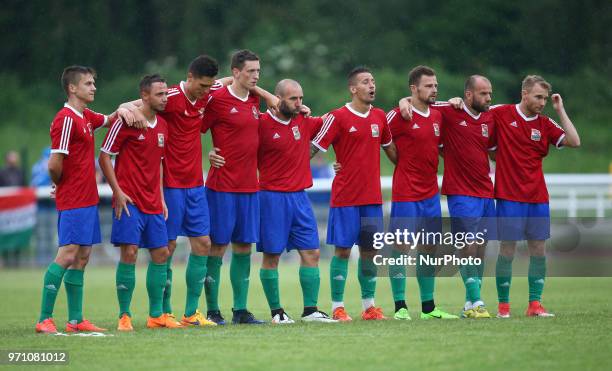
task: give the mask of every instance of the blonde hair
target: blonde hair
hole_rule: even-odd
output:
[[[522,90],[530,91],[536,84],[538,84],[543,87],[549,92],[553,89],[552,88],[551,84],[547,82],[544,78],[538,75],[528,75],[523,79],[522,84]]]

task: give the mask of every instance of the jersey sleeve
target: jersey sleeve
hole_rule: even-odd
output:
[[[392,134],[390,130],[390,126],[388,122],[387,121],[383,121],[382,127],[381,138],[381,146],[384,147],[391,145],[392,141]]]
[[[545,121],[549,143],[559,149],[563,147],[562,143],[565,136],[565,132],[552,118],[546,117],[544,119]]]
[[[101,147],[101,151],[111,155],[117,155],[120,151],[121,146],[125,141],[129,135],[128,127],[123,125],[123,121],[121,119],[117,119],[111,126],[110,130],[108,131]]]
[[[306,118],[309,129],[310,135],[308,139],[313,140],[315,137],[320,131],[323,125],[323,119],[320,117],[308,117],[310,118]]]
[[[201,133],[205,133],[214,126],[217,120],[217,115],[215,106],[215,102],[212,96],[210,96],[206,106],[202,120],[201,129]]]
[[[392,136],[393,137],[397,137],[401,135],[401,129],[400,131],[401,121],[401,115],[396,109],[389,111],[386,116],[386,125],[390,132]]]
[[[489,132],[488,151],[496,151],[497,149],[497,125],[494,120],[489,128]]]
[[[222,89],[224,86],[219,80],[215,80],[214,84],[211,86],[210,90],[211,92],[214,91]]]
[[[107,116],[93,111],[88,109],[85,109],[83,113],[85,117],[89,121],[91,122],[93,126],[93,130],[96,130],[102,127],[108,122],[108,118]]]
[[[326,152],[328,148],[335,140],[339,132],[339,126],[334,115],[330,113],[326,119],[323,123],[322,127],[312,141],[312,144],[317,147],[320,151]]]
[[[69,116],[60,116],[55,118],[51,125],[50,135],[51,137],[51,153],[62,153],[68,156],[69,152],[69,146],[72,136],[73,132],[72,128],[74,124],[73,119]]]

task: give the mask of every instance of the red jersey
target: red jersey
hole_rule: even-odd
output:
[[[219,154],[225,158],[225,165],[220,168],[210,167],[205,186],[215,191],[228,192],[249,193],[258,191],[257,166],[257,156],[259,141],[258,137],[259,125],[259,98],[251,93],[244,99],[240,98],[233,93],[230,86],[213,92],[207,106],[201,131],[211,130],[214,147],[221,149]]]
[[[442,119],[438,111],[430,109],[425,113],[413,108],[413,115],[411,120],[405,120],[401,115],[398,107],[386,114],[392,136],[397,148],[398,162],[394,169],[392,189],[392,202],[419,201],[433,197],[438,191],[437,174],[439,159],[438,149],[440,145],[440,127]]]
[[[542,159],[548,154],[549,144],[560,148],[565,134],[564,130],[553,120],[543,115],[527,117],[521,112],[518,105],[504,105],[492,110],[496,125],[497,132],[496,136],[497,142],[495,194],[496,198],[513,201],[533,203],[545,203],[549,200],[542,167]]]
[[[310,167],[310,142],[322,127],[323,121],[320,117],[306,117],[300,114],[288,121],[281,120],[268,111],[260,117],[258,161],[260,189],[264,190],[286,192],[294,192],[303,190],[312,186],[313,182]]]
[[[493,198],[493,183],[489,175],[490,169],[488,153],[496,149],[494,144],[495,130],[495,123],[491,112],[484,112],[474,115],[466,108],[459,110],[454,108],[447,103],[438,103],[430,107],[439,112],[442,117],[441,136],[444,158],[444,173],[442,187],[442,194],[449,195],[460,195],[484,198]]]
[[[136,207],[142,212],[148,214],[159,214],[163,212],[160,184],[160,167],[165,151],[168,134],[167,124],[163,118],[156,116],[156,121],[152,124],[148,124],[147,130],[125,126],[120,118],[115,121],[108,132],[102,146],[101,151],[116,156],[114,168],[118,183],[123,192],[133,200]],[[115,203],[113,198],[113,208]]]
[[[51,125],[50,131],[51,143],[51,153],[61,153],[66,155],[63,161],[62,175],[56,189],[56,205],[58,211],[86,207],[97,205],[99,201],[95,175],[94,131],[104,125],[107,120],[107,116],[85,109],[82,114],[66,103],[63,108],[56,115]]]
[[[164,186],[174,188],[191,188],[203,185],[202,156],[202,147],[200,133],[204,110],[209,99],[209,95],[191,102],[185,93],[184,82],[171,86],[168,90],[168,100],[164,111],[159,113],[167,123],[168,133],[168,141],[164,163]],[[216,90],[222,88],[222,84],[217,81],[210,90]]]
[[[347,104],[343,107],[332,111],[327,117],[321,129],[312,142],[316,147],[325,152],[329,146],[333,145],[337,160],[342,167],[332,182],[331,207],[339,207],[375,204],[382,204],[382,200],[380,180],[380,147],[390,145],[392,141],[384,110],[372,107],[366,114],[355,111]]]

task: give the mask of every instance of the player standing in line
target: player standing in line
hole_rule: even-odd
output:
[[[394,171],[392,191],[391,231],[403,228],[413,232],[441,232],[441,210],[437,176],[442,117],[438,111],[430,109],[429,105],[435,102],[438,85],[434,70],[426,66],[417,66],[409,72],[409,85],[412,95],[412,117],[409,121],[401,117],[399,106],[388,113],[387,118],[392,135],[396,144],[398,161]],[[436,308],[434,300],[435,266],[426,264],[421,261],[422,257],[435,255],[436,247],[435,243],[417,246],[417,279],[419,286],[422,306],[421,319],[454,319],[458,317]],[[395,306],[395,320],[410,320],[405,300],[406,271],[405,266],[393,265],[388,269]],[[400,255],[400,251],[394,247],[393,254]]]
[[[132,331],[130,305],[135,284],[135,265],[139,248],[145,248],[149,250],[151,257],[147,272],[146,285],[149,298],[149,316],[146,327],[153,328],[161,327],[172,328],[183,327],[175,319],[163,313],[162,305],[167,276],[168,243],[165,220],[167,212],[161,187],[161,168],[168,134],[166,122],[157,114],[165,109],[167,101],[167,86],[165,80],[158,75],[147,75],[140,81],[140,92],[142,103],[140,110],[148,124],[146,130],[126,127],[121,119],[115,120],[104,141],[99,158],[100,166],[113,191],[113,201],[114,213],[111,243],[120,246],[121,256],[117,268],[116,283],[119,306],[119,318],[118,331]],[[110,156],[116,156],[114,168]]]
[[[496,277],[499,305],[497,317],[510,318],[509,296],[512,272],[512,263],[516,248],[516,241],[526,239],[530,256],[528,275],[529,289],[529,304],[526,316],[550,317],[555,316],[540,305],[546,273],[545,241],[550,237],[550,220],[549,199],[542,168],[542,159],[548,154],[549,146],[575,148],[580,146],[580,137],[565,110],[561,96],[557,93],[551,96],[553,107],[559,116],[561,125],[541,113],[545,106],[551,90],[551,85],[538,75],[529,75],[522,81],[521,103],[514,105],[504,105],[491,110],[496,124],[497,137],[495,196],[497,201],[498,232],[501,243],[496,269]]]
[[[55,195],[58,214],[58,236],[59,248],[56,258],[48,267],[44,277],[40,318],[36,325],[36,332],[49,333],[56,333],[57,329],[52,317],[57,294],[63,279],[65,283],[68,305],[68,322],[66,326],[66,332],[87,331],[105,331],[83,318],[82,307],[83,299],[84,269],[88,262],[92,245],[101,242],[98,209],[99,198],[95,179],[94,154],[94,131],[108,123],[108,117],[89,110],[86,106],[93,102],[96,90],[95,83],[96,73],[91,67],[71,66],[64,69],[61,79],[63,88],[67,95],[67,102],[56,115],[51,125],[50,134],[52,144],[51,155],[48,165],[50,176],[56,187]],[[133,120],[130,113],[120,108],[117,112],[128,121]],[[111,114],[111,120],[115,119],[117,115]]]
[[[225,323],[218,304],[218,295],[222,258],[230,241],[232,245],[232,258],[230,268],[230,279],[233,291],[233,313],[232,324],[262,324],[247,309],[247,302],[250,272],[251,244],[259,240],[259,209],[257,167],[257,161],[259,121],[259,97],[250,92],[256,85],[259,79],[260,65],[258,56],[249,50],[240,50],[231,57],[232,84],[217,91],[212,94],[207,106],[201,131],[211,130],[214,148],[220,149],[220,154],[225,160],[225,165],[220,168],[211,167],[206,180],[206,195],[210,210],[212,248],[208,263],[208,274],[206,280],[207,318],[218,324]]]
[[[312,179],[309,160],[310,142],[323,124],[323,118],[306,117],[301,114],[303,95],[302,89],[298,82],[288,79],[279,81],[274,91],[280,101],[279,112],[275,114],[269,111],[260,116],[258,162],[260,189],[259,193],[260,205],[260,240],[257,246],[257,251],[263,252],[263,260],[260,272],[260,277],[271,311],[272,323],[289,324],[294,322],[285,312],[280,302],[278,271],[278,265],[281,254],[285,250],[298,249],[301,262],[299,273],[304,305],[302,320],[310,322],[337,322],[318,309],[317,305],[320,284],[319,267],[319,241],[316,221],[309,199],[304,190],[312,186]],[[218,155],[211,155],[211,162],[222,167],[224,159]]]
[[[379,320],[385,318],[381,309],[376,307],[374,300],[376,285],[377,268],[372,261],[374,254],[371,237],[372,233],[382,231],[382,198],[380,182],[380,151],[381,145],[392,162],[396,162],[396,151],[387,122],[384,111],[371,105],[375,98],[376,88],[373,75],[367,68],[359,67],[352,70],[348,76],[348,86],[352,100],[343,107],[332,111],[326,118],[321,129],[312,142],[311,157],[320,150],[325,152],[332,144],[342,169],[333,180],[328,224],[327,243],[335,245],[335,253],[330,266],[330,274],[333,318],[342,321],[352,321],[351,317],[346,313],[343,299],[351,248],[355,245],[359,245],[360,255],[358,266],[358,278],[360,283],[363,310],[362,320]]]

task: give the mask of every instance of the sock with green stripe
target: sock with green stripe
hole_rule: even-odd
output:
[[[377,268],[370,257],[365,259],[359,258],[358,263],[358,280],[360,284],[361,290],[361,299],[369,299],[374,298],[376,288]]]
[[[394,302],[405,301],[406,275],[406,267],[403,265],[389,265],[388,269],[391,288]],[[392,258],[396,259],[401,258],[403,254],[399,251],[393,249],[392,254]]]
[[[299,271],[299,278],[303,296],[303,304],[305,308],[310,307],[317,307],[319,290],[320,288],[320,273],[318,267],[310,267],[300,266]]]
[[[195,255],[192,253],[189,257],[186,272],[186,284],[187,288],[185,312],[186,317],[192,316],[196,312],[206,277],[208,256],[203,256]]]
[[[151,261],[148,266],[146,280],[146,284],[149,300],[149,316],[155,318],[160,317],[163,313],[163,302],[164,288],[166,287],[167,275],[167,270],[168,268],[167,263],[157,264]]]
[[[218,299],[219,295],[220,277],[220,273],[222,262],[222,257],[216,256],[209,256],[207,263],[207,274],[205,282],[205,293],[207,305],[207,311],[219,311],[219,306]]]
[[[512,279],[512,267],[513,257],[507,257],[499,254],[496,264],[496,283],[498,295],[498,301],[501,303],[509,303],[510,290]]]
[[[80,323],[83,319],[83,294],[84,272],[83,270],[72,269],[68,269],[65,273],[63,281],[64,281],[67,299],[68,313],[68,321],[74,323]]]
[[[468,264],[466,265],[462,265],[460,268],[461,275],[464,283],[468,300],[467,301],[474,303],[480,300],[480,287],[478,277],[478,270],[476,266],[472,264]]]
[[[171,299],[172,287],[173,272],[171,267],[172,265],[173,254],[168,257],[166,264],[167,266],[167,278],[164,289],[163,298],[163,313],[172,313]]]
[[[43,281],[41,312],[39,322],[41,322],[48,318],[52,318],[56,298],[66,269],[53,261],[48,267],[45,273]]]
[[[116,288],[119,305],[119,318],[125,313],[132,318],[130,307],[136,280],[135,271],[135,264],[124,263],[120,261],[117,266],[116,275]]]
[[[280,309],[281,307],[280,303],[279,284],[279,278],[277,269],[268,269],[260,268],[260,278],[267,301],[271,310]]]
[[[342,259],[334,255],[331,260],[330,267],[330,278],[331,296],[333,302],[342,302],[344,294],[345,286],[348,273],[348,259]]]
[[[529,295],[529,301],[541,301],[545,281],[546,271],[546,256],[531,256],[528,271]]]
[[[230,267],[230,280],[233,291],[233,301],[234,303],[233,310],[243,310],[247,309],[247,302],[249,285],[250,271],[251,253],[241,254],[233,252]]]

